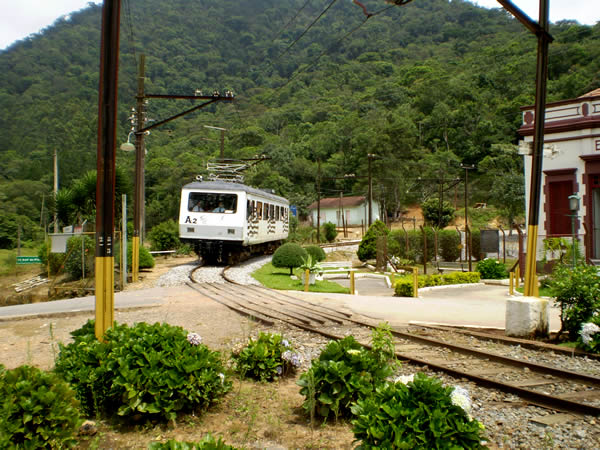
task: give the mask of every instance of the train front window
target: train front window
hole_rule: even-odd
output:
[[[237,194],[210,193],[198,192],[194,192],[189,194],[188,203],[188,211],[193,212],[218,213],[227,213],[231,214],[237,211]]]

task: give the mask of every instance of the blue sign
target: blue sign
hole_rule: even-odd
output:
[[[290,209],[291,212],[294,217],[297,217],[297,206],[295,205],[290,205],[289,209]]]

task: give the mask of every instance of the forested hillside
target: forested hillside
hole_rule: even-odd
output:
[[[504,11],[480,9],[463,0],[415,0],[404,7],[394,7],[382,0],[363,0],[370,17],[354,2],[322,0],[123,0],[119,84],[119,138],[125,141],[130,127],[129,116],[135,101],[137,63],[141,53],[146,55],[146,93],[193,94],[197,88],[207,92],[229,89],[236,93],[236,103],[209,107],[152,131],[146,140],[147,226],[176,217],[180,186],[205,171],[206,162],[219,155],[219,133],[202,125],[226,127],[225,157],[234,158],[268,155],[271,159],[259,164],[247,173],[247,181],[261,187],[272,188],[302,208],[315,200],[318,160],[321,164],[323,196],[366,194],[367,154],[373,154],[374,193],[392,214],[435,193],[440,186],[432,179],[461,177],[460,163],[477,165],[472,200],[501,203],[501,193],[518,187],[521,163],[515,149],[521,106],[534,103],[536,39]],[[95,170],[101,6],[93,5],[60,20],[39,34],[0,52],[0,212],[0,234],[7,234],[18,220],[28,231],[39,225],[42,203],[51,204],[53,150],[58,149],[61,189],[75,189],[86,183],[86,171]],[[592,27],[565,22],[553,25],[548,88],[548,101],[577,97],[600,86],[600,24]],[[192,101],[151,100],[148,106],[148,117],[157,121],[192,106]],[[66,221],[93,215],[93,205],[84,202]],[[119,152],[117,163],[127,173],[132,173],[133,155]],[[503,182],[489,183],[489,175],[504,174]],[[336,179],[352,173],[354,178]]]

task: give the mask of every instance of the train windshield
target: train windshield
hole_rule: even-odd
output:
[[[237,209],[237,194],[210,193],[198,192],[193,192],[189,194],[188,203],[188,210],[192,212],[226,213],[235,213]]]

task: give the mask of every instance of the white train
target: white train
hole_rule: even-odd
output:
[[[287,237],[289,229],[289,202],[284,198],[265,191],[250,187],[243,184],[220,181],[196,181],[183,186],[181,196],[179,220],[179,235],[182,242],[192,245],[195,252],[209,263],[225,263],[232,264],[245,259],[254,254],[272,253]]]

